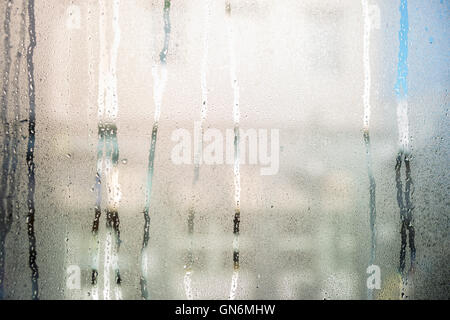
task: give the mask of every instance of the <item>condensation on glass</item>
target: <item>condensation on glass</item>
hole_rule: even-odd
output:
[[[0,5],[0,120],[0,299],[449,299],[449,181],[448,168],[449,2],[445,0],[346,1],[204,0],[72,0],[3,0]]]

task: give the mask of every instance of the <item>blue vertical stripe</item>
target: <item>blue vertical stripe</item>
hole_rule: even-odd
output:
[[[407,96],[408,92],[407,82],[408,68],[407,62],[408,54],[408,33],[409,29],[408,12],[408,4],[407,0],[401,0],[399,10],[401,14],[399,36],[399,52],[398,56],[397,77],[395,88],[396,93],[398,97],[403,98]]]

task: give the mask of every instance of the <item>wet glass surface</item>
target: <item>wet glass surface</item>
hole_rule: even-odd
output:
[[[449,299],[449,177],[448,170],[449,2],[445,0],[346,1],[332,0],[226,0],[71,0],[2,0],[0,4],[0,151],[0,299]]]

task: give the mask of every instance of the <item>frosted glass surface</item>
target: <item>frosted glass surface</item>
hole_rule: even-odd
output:
[[[2,0],[0,4],[0,167],[0,299],[450,299],[449,220],[449,6],[448,0],[282,0],[57,0]]]

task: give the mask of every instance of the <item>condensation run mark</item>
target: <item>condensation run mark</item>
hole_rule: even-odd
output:
[[[240,208],[240,152],[239,147],[240,143],[239,130],[240,110],[239,105],[239,86],[236,71],[236,60],[234,44],[234,39],[233,26],[231,14],[231,5],[228,1],[226,4],[226,15],[228,24],[230,64],[230,73],[231,85],[233,92],[233,110],[234,132],[234,173],[235,213],[233,223],[233,232],[234,236],[233,241],[233,271],[229,297],[230,300],[234,300],[236,293],[239,275],[239,270],[240,266],[239,259]]]
[[[410,297],[413,291],[412,281],[412,277],[414,270],[416,250],[414,241],[415,231],[413,224],[413,211],[412,196],[414,189],[414,185],[411,176],[411,155],[409,143],[409,130],[408,107],[407,99],[408,91],[407,81],[408,69],[407,59],[408,57],[408,33],[409,29],[408,12],[408,4],[407,0],[401,0],[399,9],[400,13],[399,50],[397,72],[397,79],[395,87],[395,91],[397,95],[397,120],[399,136],[399,149],[396,160],[395,170],[395,174],[397,193],[397,202],[400,210],[401,228],[400,232],[401,236],[401,243],[399,267],[399,272],[401,276],[401,287],[400,298],[404,299]],[[406,259],[406,249],[409,236],[410,260],[410,269],[405,273]],[[404,195],[401,177],[401,169],[402,159],[405,164],[405,172],[406,178]]]
[[[368,0],[362,0],[363,17],[364,25],[363,53],[364,73],[364,86],[363,103],[364,107],[363,130],[363,135],[366,153],[366,163],[369,181],[369,215],[371,235],[371,240],[369,266],[374,265],[376,254],[376,184],[372,169],[371,145],[370,138],[370,117],[371,107],[370,103],[371,83],[370,52],[370,40],[372,24],[370,15],[369,14],[369,9]],[[372,289],[368,289],[367,296],[370,301],[373,297]]]
[[[12,221],[12,213],[7,209],[5,201],[6,199],[7,185],[9,173],[10,151],[9,145],[10,143],[10,129],[7,117],[8,109],[9,76],[11,67],[10,39],[11,35],[10,31],[11,13],[12,1],[8,1],[5,12],[4,31],[4,58],[5,64],[3,74],[3,81],[1,101],[1,119],[4,133],[3,148],[2,175],[0,189],[0,299],[4,299],[4,283],[5,261],[5,243],[6,237],[11,227]]]
[[[35,165],[34,161],[35,135],[36,112],[35,93],[34,68],[33,56],[36,45],[35,17],[34,8],[34,0],[30,0],[28,3],[28,13],[29,25],[28,29],[29,41],[29,45],[27,51],[28,81],[29,113],[28,132],[29,132],[26,158],[28,167],[28,206],[27,225],[29,244],[29,266],[31,270],[32,299],[37,300],[39,296],[39,290],[38,283],[39,275],[38,266],[36,260],[37,256],[36,241],[34,226],[35,218],[35,205],[34,201],[35,191]]]
[[[210,20],[210,11],[211,1],[207,0],[205,7],[205,15],[203,31],[203,52],[201,64],[201,114],[199,128],[197,129],[199,133],[198,137],[198,148],[195,152],[194,165],[194,176],[192,189],[194,193],[192,197],[192,203],[189,210],[187,226],[188,225],[189,246],[187,256],[185,268],[184,285],[186,297],[189,300],[193,300],[192,285],[192,278],[194,258],[193,251],[193,239],[195,220],[195,200],[197,195],[196,193],[197,189],[195,188],[199,178],[200,165],[201,161],[201,157],[203,150],[203,144],[204,124],[207,118],[208,106],[208,94],[207,77],[208,55],[209,50],[208,43],[208,36]]]
[[[116,71],[118,52],[120,41],[119,10],[120,0],[112,1],[113,11],[112,22],[113,40],[109,57],[109,66],[107,65],[106,38],[106,2],[102,0],[100,4],[99,22],[100,52],[98,98],[98,133],[97,156],[97,170],[94,189],[96,194],[95,213],[92,229],[93,237],[92,270],[91,279],[93,300],[99,299],[98,286],[98,280],[100,251],[98,235],[99,229],[99,221],[101,216],[102,192],[102,173],[106,184],[107,195],[106,222],[106,237],[104,251],[104,266],[103,299],[107,300],[111,298],[110,272],[113,268],[115,279],[114,295],[117,300],[122,299],[121,280],[118,258],[120,245],[120,223],[118,209],[121,196],[119,181],[119,171],[118,167],[119,151],[116,121],[118,110],[117,76]]]
[[[164,21],[164,46],[160,53],[160,67],[159,74],[156,65],[152,65],[153,91],[153,97],[155,106],[154,125],[153,123],[151,142],[149,153],[149,158],[147,172],[146,201],[144,211],[144,229],[143,242],[141,252],[141,277],[140,281],[141,291],[141,297],[146,300],[149,299],[148,286],[148,245],[150,234],[150,217],[149,213],[151,201],[151,196],[154,168],[154,163],[156,148],[157,136],[163,96],[167,79],[167,73],[166,62],[169,45],[171,28],[170,15],[171,0],[165,0],[164,3],[163,15]]]
[[[16,197],[19,186],[19,181],[17,176],[18,154],[18,146],[20,142],[21,121],[20,102],[20,85],[19,80],[21,68],[21,64],[25,49],[25,28],[27,7],[26,0],[23,0],[21,13],[18,48],[15,58],[12,83],[13,117],[12,130],[7,118],[8,110],[8,98],[11,67],[12,60],[10,53],[10,30],[12,1],[8,2],[5,14],[4,28],[5,36],[4,42],[5,48],[5,66],[3,74],[3,86],[1,102],[1,118],[5,136],[3,142],[2,177],[0,189],[0,300],[4,299],[4,277],[6,256],[5,249],[6,236],[10,230],[13,221],[14,211],[14,207],[18,208],[19,202]]]
[[[187,224],[188,226],[188,234],[190,243],[189,248],[187,254],[185,269],[184,284],[185,293],[188,300],[193,300],[192,285],[192,278],[191,278],[193,271],[194,256],[193,251],[193,241],[194,225],[195,213],[194,208],[190,208],[189,211]]]

